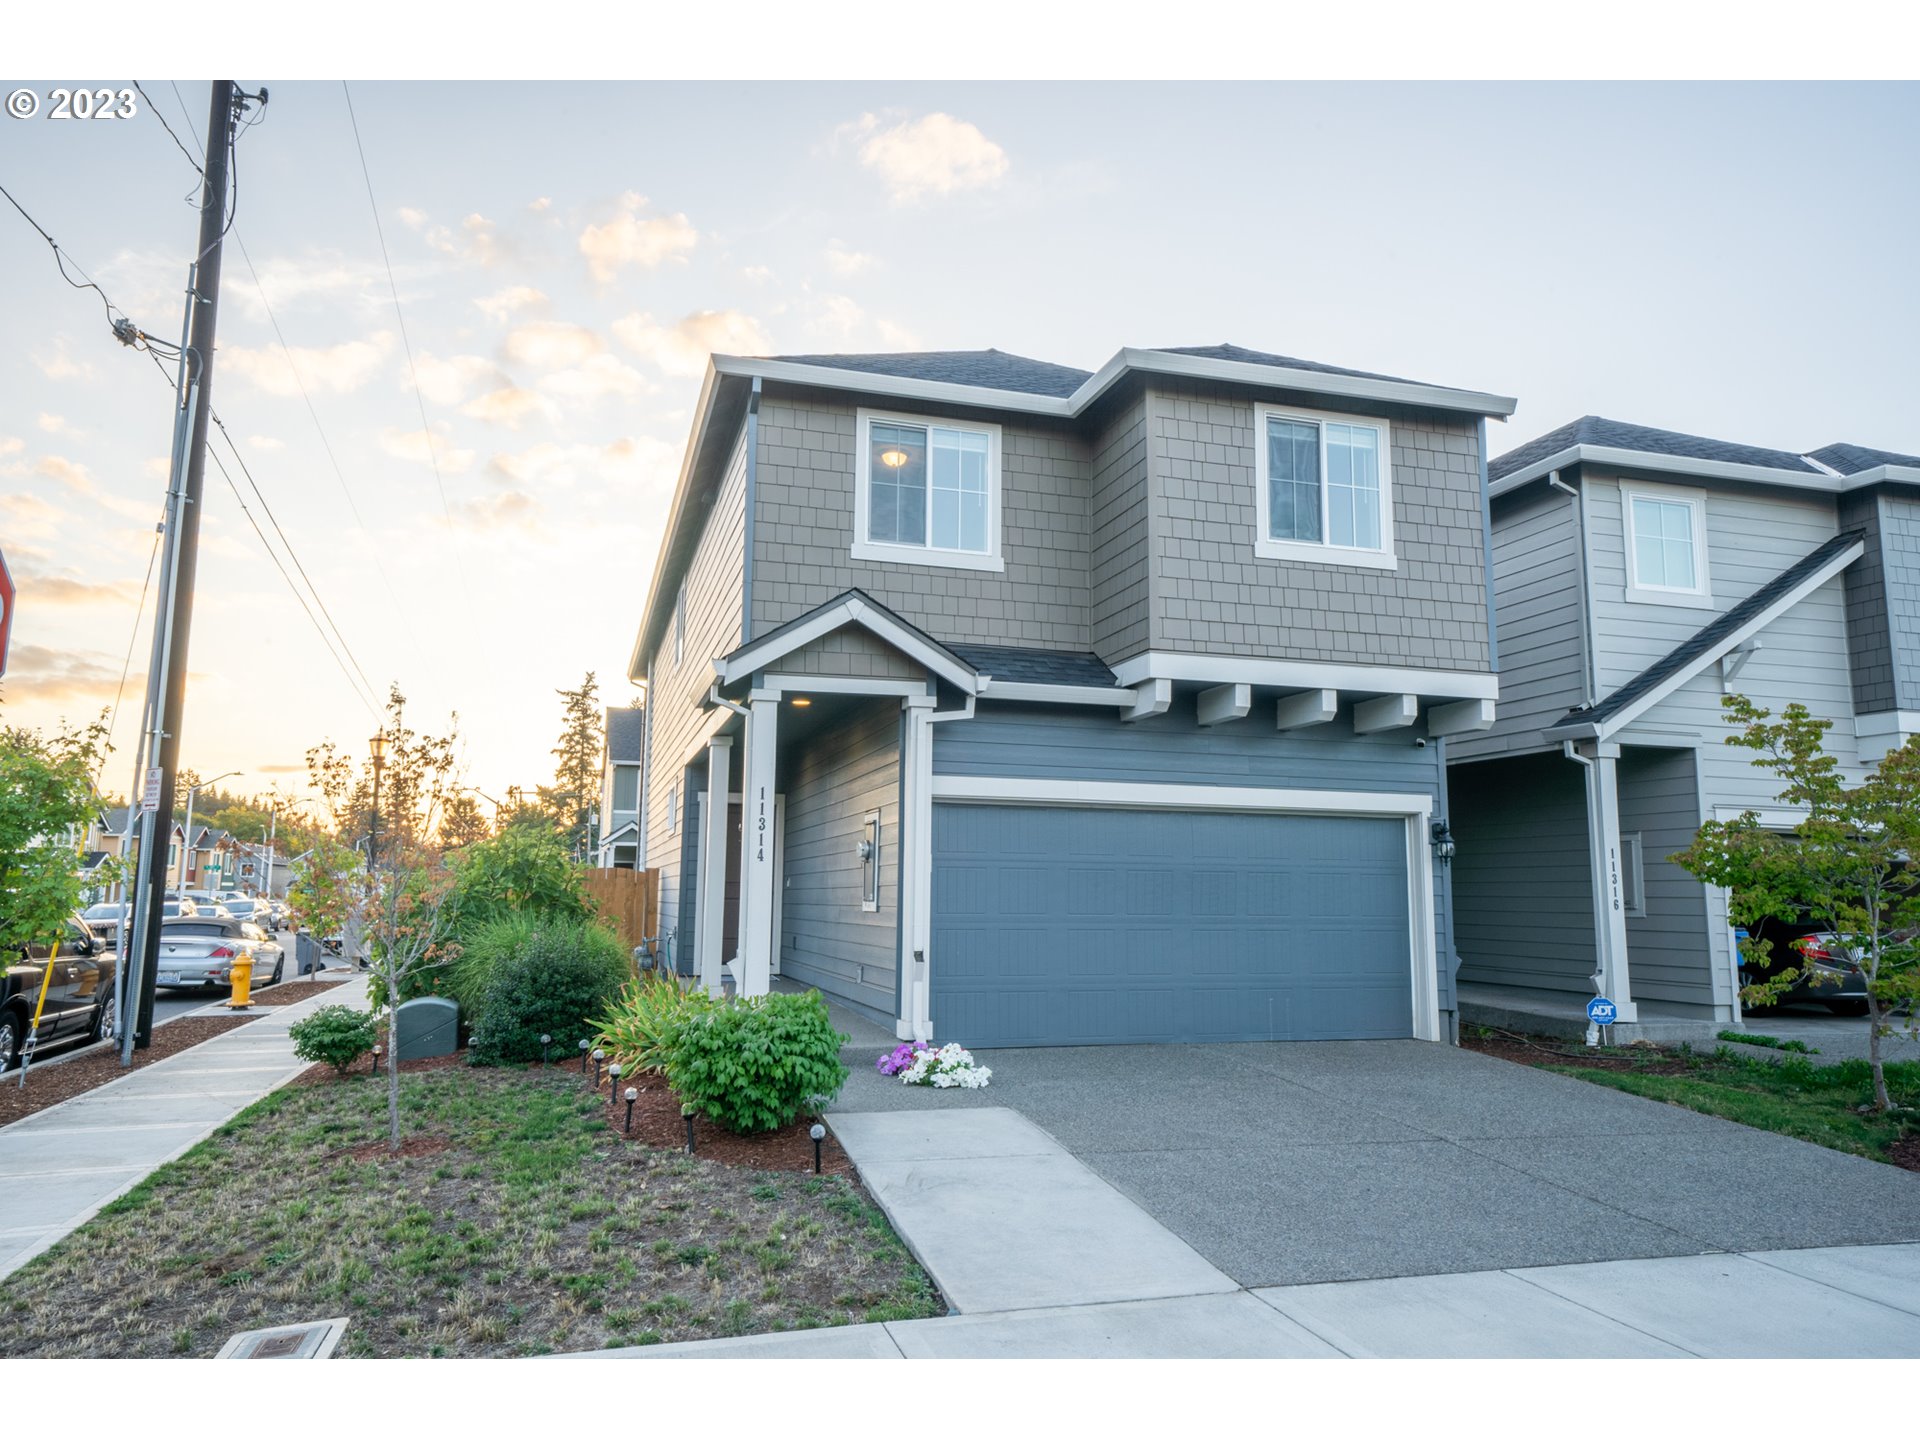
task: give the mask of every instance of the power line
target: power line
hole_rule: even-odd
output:
[[[164,528],[164,520],[156,525],[147,568],[132,630],[107,730],[108,746],[117,726],[117,718],[130,668],[132,654],[140,633],[146,598],[151,584],[155,562]],[[103,773],[106,760],[104,754],[101,759],[101,768]],[[96,775],[94,788],[98,789],[98,776]]]
[[[75,289],[91,289],[99,296],[105,309],[110,325],[118,335],[126,314],[114,305],[104,291],[63,249],[55,240],[4,186],[0,186],[0,193],[51,248],[63,279]],[[69,264],[82,276],[82,281],[76,281],[66,272]]]
[[[459,542],[448,503],[437,455],[437,448],[425,408],[403,312],[381,222],[349,87],[344,79],[342,85],[360,164],[391,293],[430,460],[442,504],[445,522],[457,548]],[[467,584],[464,566],[457,566],[463,587]]]

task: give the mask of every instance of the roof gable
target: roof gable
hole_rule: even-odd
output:
[[[1561,426],[1489,462],[1489,478],[1497,481],[1578,444],[1637,452],[1650,455],[1738,464],[1817,475],[1822,471],[1800,455],[1623,422],[1590,415]]]
[[[1837,442],[1809,452],[1809,457],[1847,476],[1883,466],[1920,467],[1920,456],[1916,456],[1874,449],[1843,442]]]
[[[1046,396],[1056,398],[1069,397],[1091,377],[1091,372],[991,349],[972,351],[785,355],[766,358],[792,364]]]

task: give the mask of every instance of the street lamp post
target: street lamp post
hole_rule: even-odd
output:
[[[378,826],[380,815],[380,784],[387,744],[387,738],[383,731],[370,738],[369,744],[373,773],[372,812],[368,844],[368,869],[371,874],[377,863]]]

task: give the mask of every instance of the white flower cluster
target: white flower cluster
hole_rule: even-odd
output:
[[[925,1049],[917,1052],[913,1061],[901,1074],[903,1083],[948,1088],[980,1089],[986,1087],[991,1077],[991,1068],[978,1065],[971,1053],[958,1044],[950,1043],[937,1049]]]

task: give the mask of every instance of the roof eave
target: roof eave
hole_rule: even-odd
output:
[[[646,641],[653,628],[655,607],[661,602],[661,583],[667,567],[663,564],[679,525],[687,500],[693,470],[711,427],[713,416],[712,398],[719,376],[714,357],[710,357],[695,407],[693,426],[685,451],[666,525],[663,530],[660,552],[653,570],[643,610],[642,622],[630,658],[626,678],[635,683],[644,678]]]
[[[908,399],[1070,418],[1076,413],[1069,399],[1024,392],[921,379],[756,357],[713,355],[709,367],[720,375],[762,379],[820,388],[849,390]]]
[[[1920,468],[1884,466],[1849,476],[1832,476],[1802,471],[1612,447],[1575,444],[1491,482],[1488,493],[1497,498],[1574,464],[1595,464],[1627,469],[1648,470],[1697,478],[1731,480],[1831,494],[1843,493],[1885,480],[1920,480]]]
[[[1222,380],[1266,388],[1304,391],[1344,398],[1368,400],[1500,418],[1510,417],[1518,406],[1515,398],[1406,381],[1381,379],[1241,361],[1232,361],[1127,347],[1073,394],[1077,414],[1130,371],[1186,378]]]

